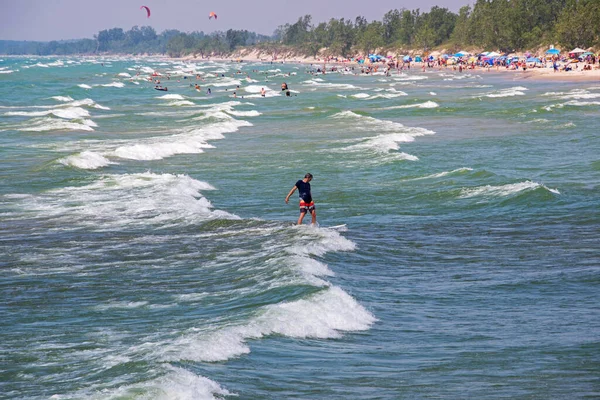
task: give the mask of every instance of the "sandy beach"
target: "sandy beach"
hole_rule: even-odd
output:
[[[235,63],[244,62],[263,62],[277,64],[287,64],[291,63],[309,65],[317,65],[322,69],[324,65],[327,71],[333,68],[348,67],[352,68],[372,66],[376,66],[383,67],[384,63],[378,63],[372,64],[368,63],[362,64],[356,61],[343,60],[345,61],[326,60],[319,58],[293,55],[288,57],[279,57],[275,59],[269,54],[260,52],[254,50],[250,52],[243,51],[226,57],[220,57],[212,56],[204,59],[191,56],[182,57],[176,59],[188,62],[212,60],[211,61]],[[513,74],[515,79],[527,79],[557,81],[600,81],[600,64],[593,65],[591,70],[582,70],[583,63],[579,63],[582,67],[569,71],[555,71],[550,67],[539,67],[515,70],[510,68],[502,67],[492,67],[488,68],[476,66],[473,68],[464,68],[462,73],[470,73],[474,72],[484,74],[491,74],[500,73]],[[452,66],[448,66],[427,68],[424,71],[455,71],[459,73],[457,66]],[[411,62],[411,70],[423,71],[423,65],[427,63],[419,62]]]

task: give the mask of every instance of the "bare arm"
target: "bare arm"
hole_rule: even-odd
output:
[[[290,191],[286,197],[285,200],[286,204],[287,204],[291,195],[296,191],[297,187],[295,185]]]

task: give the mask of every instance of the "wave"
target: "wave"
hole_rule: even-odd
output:
[[[43,111],[14,111],[8,112],[3,115],[8,116],[25,116],[36,117],[49,115],[53,115],[61,118],[68,119],[75,119],[85,117],[89,117],[90,113],[86,110],[80,107],[68,107],[66,108],[59,108]]]
[[[223,361],[251,352],[245,341],[276,334],[298,338],[340,338],[343,331],[367,331],[376,320],[374,316],[340,288],[332,286],[308,298],[264,307],[259,314],[246,324],[223,328],[216,331],[187,335],[171,343],[166,343],[157,350],[159,358],[165,361],[174,361],[187,360],[211,362]]]
[[[447,176],[453,174],[462,173],[474,170],[472,168],[464,167],[450,171],[446,171],[421,177],[406,179],[403,181],[413,181],[418,180],[433,179],[442,177]]]
[[[600,105],[600,101],[584,101],[572,100],[567,102],[566,102],[562,105],[567,106],[574,106],[579,107],[592,106],[596,106]]]
[[[541,188],[549,192],[556,194],[561,194],[557,189],[552,189],[542,184],[530,181],[516,183],[497,186],[488,185],[479,187],[462,189],[459,198],[468,198],[480,196],[491,197],[503,197],[512,195],[521,192],[535,190]]]
[[[373,95],[371,95],[367,93],[360,93],[353,95],[349,96],[351,97],[364,100],[371,100],[380,98],[387,99],[391,99],[403,96],[407,96],[406,92],[396,91],[395,92],[389,93],[380,93]]]
[[[417,161],[419,157],[401,152],[397,152],[400,143],[412,142],[418,136],[434,134],[435,132],[422,128],[408,127],[396,122],[382,120],[371,117],[359,115],[351,111],[342,111],[332,116],[332,118],[341,119],[347,119],[353,122],[349,125],[356,130],[375,132],[384,132],[377,135],[365,137],[354,140],[360,142],[344,148],[340,151],[360,152],[372,155],[374,153],[379,155],[379,161],[383,155],[383,160],[389,159],[393,160],[397,159],[404,160]],[[378,162],[376,159],[370,161]]]
[[[71,166],[82,169],[92,170],[107,166],[111,164],[117,164],[112,162],[103,156],[99,154],[95,153],[91,151],[84,151],[79,154],[59,159],[58,162],[62,164],[67,166]]]
[[[351,84],[343,84],[324,82],[320,79],[319,78],[315,79],[309,80],[302,82],[302,83],[308,86],[320,87],[327,88],[345,89],[352,90],[350,89],[360,90],[361,88]]]
[[[20,206],[38,214],[40,218],[51,219],[59,230],[74,230],[84,226],[88,229],[111,230],[127,229],[134,226],[147,225],[155,225],[161,227],[176,223],[180,225],[195,224],[214,219],[240,219],[236,215],[220,210],[214,210],[212,204],[200,193],[209,190],[216,190],[209,184],[192,178],[186,175],[158,174],[148,172],[143,173],[116,175],[106,175],[91,183],[84,186],[73,186],[52,190],[37,196],[30,196],[20,200]]]
[[[139,140],[136,144],[120,146],[111,154],[122,159],[141,160],[156,160],[163,159],[178,154],[195,154],[202,153],[207,148],[215,147],[207,143],[210,140],[216,140],[224,138],[223,134],[237,131],[241,127],[253,125],[251,123],[243,120],[236,120],[224,114],[228,120],[210,125],[200,128],[193,128],[185,132],[168,137],[152,138],[144,140]]]
[[[375,132],[379,131],[383,131],[397,133],[399,132],[407,134],[410,138],[405,141],[413,141],[415,136],[420,136],[430,134],[434,134],[435,132],[422,128],[418,128],[406,127],[401,123],[379,119],[368,116],[364,116],[348,110],[334,114],[331,118],[340,119],[347,119],[353,122],[353,127],[354,127],[360,130],[367,130]]]
[[[526,94],[523,92],[528,90],[528,89],[524,87],[518,86],[516,87],[515,87],[504,89],[499,90],[495,92],[484,94],[479,95],[474,97],[479,97],[483,96],[491,98],[501,98],[506,97],[521,96]]]
[[[183,368],[168,365],[157,368],[163,375],[150,380],[109,389],[104,389],[93,391],[86,389],[66,396],[66,398],[85,398],[93,400],[118,400],[126,398],[133,398],[143,400],[159,399],[202,400],[217,400],[229,396],[237,395],[221,387],[217,382],[189,371]],[[124,362],[127,358],[116,358],[117,363]],[[56,395],[49,399],[60,399],[64,397]]]
[[[92,89],[92,86],[85,84],[78,84],[77,86],[84,89]]]
[[[94,131],[93,127],[98,126],[91,120],[73,121],[75,120],[68,121],[61,119],[47,118],[37,119],[28,120],[27,125],[16,128],[21,131],[39,132],[52,131]]]
[[[185,97],[179,94],[168,94],[161,96],[155,98],[161,99],[170,100],[185,100]]]
[[[122,82],[114,82],[107,84],[102,84],[94,85],[92,86],[110,87],[121,88],[125,87],[125,84]]]
[[[74,101],[74,99],[69,96],[53,96],[52,99],[62,102],[67,102]]]
[[[404,109],[415,108],[430,109],[439,107],[439,104],[433,101],[427,101],[423,103],[410,104],[406,105],[393,106],[381,108],[378,110],[385,110]]]

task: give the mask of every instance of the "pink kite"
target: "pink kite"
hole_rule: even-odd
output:
[[[151,12],[149,8],[150,7],[145,6],[141,6],[140,9],[146,9],[147,13],[147,18],[150,18]]]

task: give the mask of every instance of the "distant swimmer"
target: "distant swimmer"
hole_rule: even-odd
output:
[[[307,173],[302,180],[298,180],[294,186],[287,195],[285,199],[285,203],[287,204],[291,195],[298,189],[299,193],[300,201],[299,205],[300,207],[300,215],[297,222],[298,225],[301,225],[305,216],[307,212],[310,212],[312,217],[311,224],[314,225],[316,224],[316,211],[314,202],[312,198],[310,182],[313,178],[313,174]]]
[[[158,85],[153,89],[161,91],[168,91],[168,88],[167,87],[163,87],[159,85]]]
[[[282,82],[281,89],[283,91],[284,91],[288,90],[288,86],[286,82],[284,82],[283,84]]]
[[[266,96],[266,92],[264,88],[261,88],[261,92],[260,92],[262,97],[265,97]]]
[[[207,94],[209,95],[213,94],[212,93],[211,89],[209,88],[208,87]]]
[[[198,84],[194,84],[196,85],[194,86],[197,91],[200,91],[201,89],[201,88]]]

